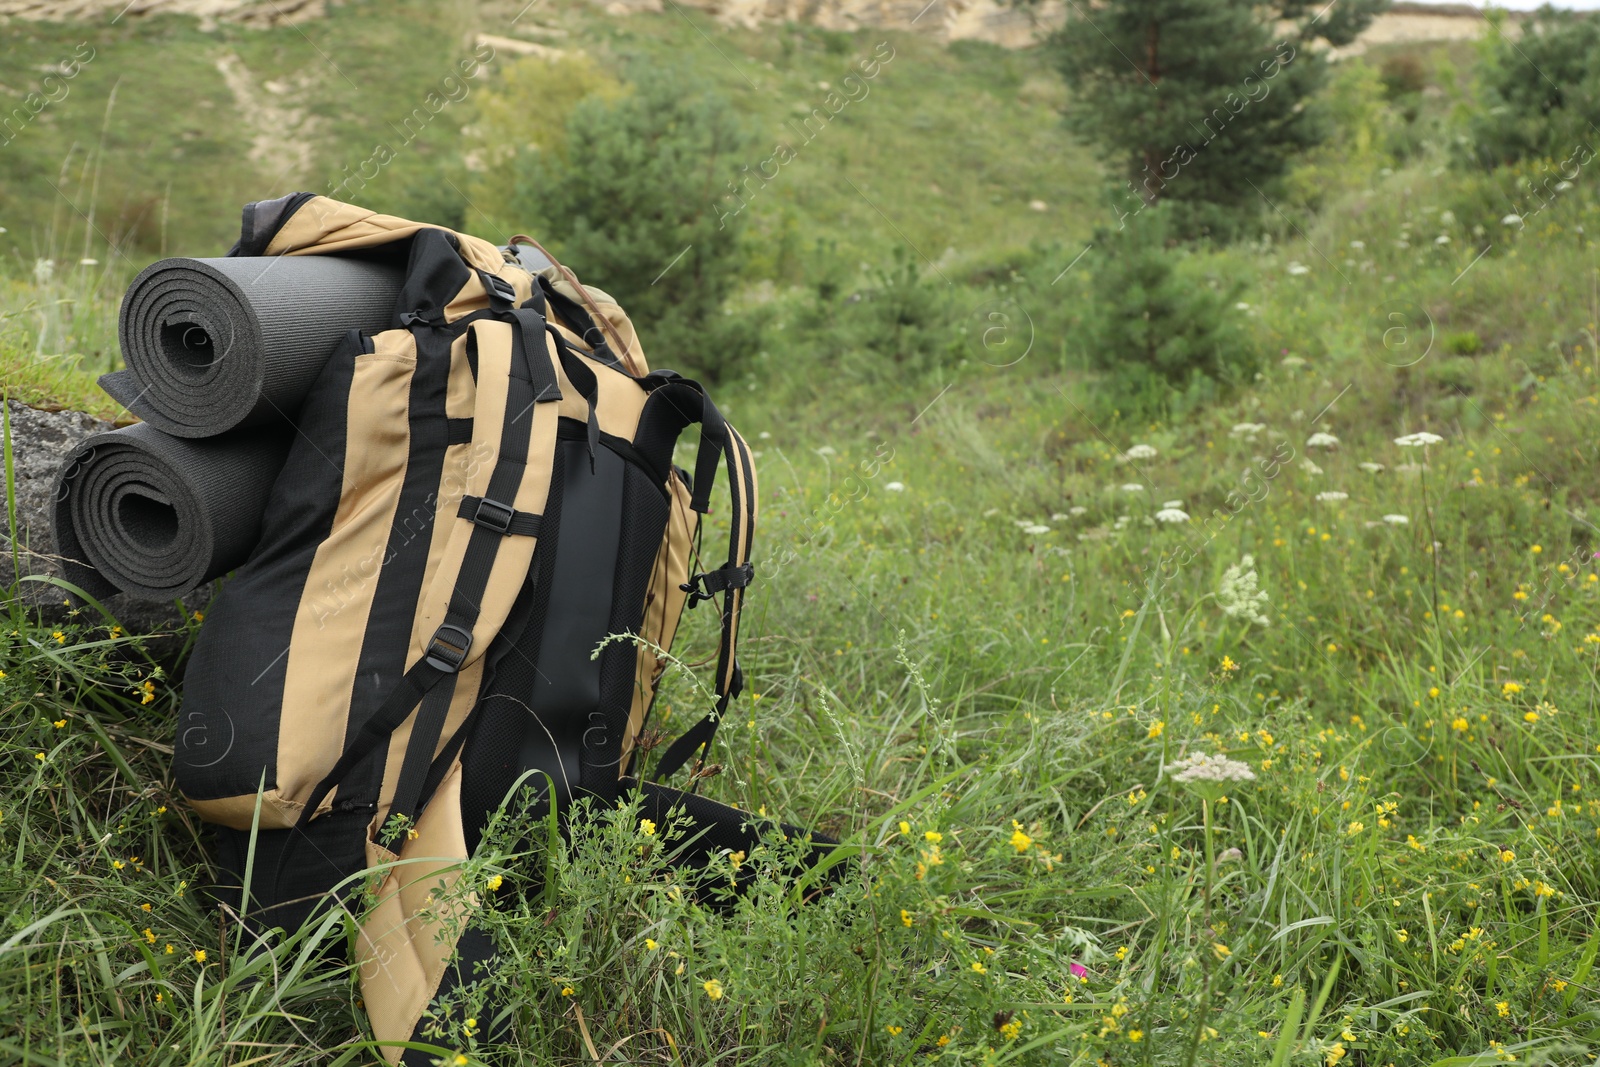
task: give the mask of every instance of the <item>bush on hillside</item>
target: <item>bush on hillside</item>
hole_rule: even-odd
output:
[[[1471,151],[1480,164],[1490,168],[1531,158],[1566,159],[1586,147],[1586,162],[1600,149],[1600,137],[1594,133],[1600,117],[1600,15],[1562,11],[1546,6],[1524,24],[1524,32],[1513,42],[1502,31],[1484,34],[1479,107],[1470,119]]]
[[[564,142],[556,148],[525,148],[520,152],[510,213],[537,226],[554,253],[583,277],[593,279],[625,306],[637,324],[646,354],[655,365],[683,368],[715,380],[754,347],[749,323],[722,308],[740,277],[739,237],[745,216],[720,205],[729,180],[734,177],[747,139],[726,100],[678,72],[648,71],[621,97],[588,96],[567,117]]]
[[[1145,211],[1117,233],[1103,235],[1096,245],[1097,260],[1089,283],[1090,299],[1080,342],[1091,365],[1105,372],[1111,387],[1109,397],[1123,412],[1168,413],[1189,409],[1227,387],[1251,379],[1259,364],[1259,350],[1241,312],[1234,307],[1243,289],[1243,282],[1207,277],[1190,254],[1168,247],[1169,226],[1162,210]]]

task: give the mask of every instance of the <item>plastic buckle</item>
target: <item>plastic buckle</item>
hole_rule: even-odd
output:
[[[689,594],[686,607],[692,609],[700,603],[714,598],[714,594],[699,588],[706,574],[702,573],[691,576],[689,582],[681,584],[679,589]]]
[[[499,276],[485,272],[483,276],[489,288],[504,300],[514,305],[516,301],[515,290],[510,282]]]
[[[440,626],[431,639],[424,656],[424,662],[433,667],[446,673],[456,673],[467,658],[473,643],[473,636],[470,630],[447,623]]]
[[[515,515],[515,509],[503,503],[487,498],[481,498],[472,519],[474,523],[504,535],[508,533]]]

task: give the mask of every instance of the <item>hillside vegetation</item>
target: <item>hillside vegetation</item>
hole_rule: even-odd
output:
[[[1485,172],[1458,150],[1478,77],[1472,49],[1456,45],[1385,66],[1383,50],[1342,66],[1320,103],[1337,115],[1336,139],[1306,155],[1247,240],[1166,250],[1184,289],[1228,294],[1229,329],[1256,353],[1250,377],[1150,415],[1119,401],[1118,373],[1087,358],[1123,251],[1095,162],[1056,123],[1057,85],[1041,55],[794,28],[731,32],[669,13],[613,22],[573,10],[535,9],[596,58],[595,86],[639,63],[683,62],[766,133],[885,38],[895,58],[750,206],[749,277],[728,310],[759,317],[761,346],[723,367],[718,400],[757,450],[763,498],[746,658],[751,691],[719,733],[710,796],[835,832],[860,854],[839,890],[798,907],[775,877],[725,914],[682,892],[671,871],[639,858],[645,834],[634,812],[599,813],[570,841],[551,842],[554,883],[498,929],[528,1060],[539,1063],[1468,1065],[1591,1062],[1600,1051],[1600,714],[1594,705],[1600,657],[1600,263],[1593,244],[1600,208],[1591,168],[1557,187],[1558,158]],[[0,767],[0,998],[4,1055],[28,1063],[369,1063],[354,975],[315,956],[347,935],[338,918],[247,957],[238,923],[206,906],[203,829],[173,792],[167,762],[182,690],[170,666],[91,608],[44,626],[15,607],[0,646],[7,760]],[[237,202],[289,188],[260,180],[245,128],[208,117],[236,106],[215,61],[229,51],[265,83],[311,69],[316,175],[365,158],[374,123],[436,80],[434,68],[382,59],[428,26],[466,55],[492,19],[350,5],[319,26],[257,33],[163,19],[107,31],[54,123],[0,153],[17,206],[0,362],[13,396],[94,406],[91,373],[115,365],[115,294],[130,270],[160,253],[225,247]],[[472,194],[497,178],[464,162],[519,90],[509,61],[363,192],[374,206],[479,224],[496,210]],[[92,192],[101,110],[118,74],[117,122],[108,123],[96,218],[167,188],[167,223],[110,255],[47,185],[73,144],[72,188]],[[461,1015],[437,1021],[442,1063],[496,1062]],[[691,668],[670,674],[667,728],[694,720],[704,701]],[[1170,765],[1198,752],[1240,763],[1226,783],[1176,782]],[[519,879],[530,860],[490,843],[464,880]],[[70,51],[82,27],[15,27],[33,55]],[[693,665],[715,640],[703,612],[691,615],[679,654]],[[305,63],[309,37],[350,77]],[[192,169],[175,150],[215,156],[216,171]],[[776,873],[784,846],[743,859]]]

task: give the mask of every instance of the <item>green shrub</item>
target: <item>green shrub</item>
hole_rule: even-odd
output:
[[[1569,158],[1578,146],[1587,146],[1584,162],[1593,157],[1597,140],[1595,129],[1600,119],[1600,66],[1594,59],[1600,52],[1600,16],[1557,10],[1547,5],[1524,24],[1524,31],[1515,42],[1499,32],[1485,34],[1479,108],[1471,118],[1472,153],[1483,166],[1492,167],[1533,157]]]
[[[1197,258],[1166,245],[1167,225],[1162,209],[1144,211],[1124,229],[1097,242],[1096,255],[1103,255],[1090,281],[1091,300],[1083,330],[1083,345],[1091,365],[1107,373],[1117,401],[1127,409],[1155,412],[1185,406],[1216,393],[1217,387],[1247,381],[1258,368],[1259,354],[1241,313],[1234,307],[1244,283],[1205,275]]]
[[[692,370],[712,380],[724,375],[751,347],[745,330],[732,330],[722,305],[740,278],[739,238],[746,216],[725,197],[747,139],[726,100],[686,75],[645,69],[630,93],[614,99],[592,95],[577,103],[567,119],[564,143],[557,149],[530,148],[521,152],[510,215],[537,223],[539,232],[549,236],[554,252],[583,277],[600,280],[639,323],[645,352],[655,364]]]

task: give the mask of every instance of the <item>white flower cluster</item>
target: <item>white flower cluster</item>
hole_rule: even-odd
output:
[[[1225,570],[1217,595],[1217,602],[1227,616],[1243,618],[1263,626],[1270,625],[1270,620],[1263,610],[1269,602],[1269,594],[1258,589],[1258,577],[1254,567],[1253,555],[1246,553],[1240,561]]]
[[[1306,443],[1307,447],[1312,448],[1335,449],[1339,444],[1339,440],[1334,434],[1323,432],[1318,432],[1311,434]]]
[[[1195,753],[1172,764],[1167,768],[1175,781],[1188,783],[1197,781],[1224,782],[1255,780],[1256,776],[1248,765],[1219,754],[1209,756],[1203,753]]]
[[[1142,460],[1155,459],[1159,451],[1151,445],[1141,443],[1131,446],[1124,454],[1124,458],[1128,460]]]
[[[1424,431],[1420,431],[1393,439],[1395,444],[1402,447],[1424,447],[1442,442],[1444,438],[1439,435]]]

